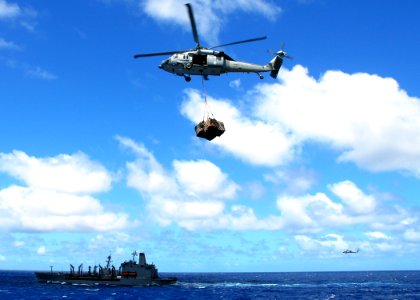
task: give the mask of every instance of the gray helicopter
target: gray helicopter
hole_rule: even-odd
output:
[[[184,77],[187,82],[191,81],[191,75],[200,75],[207,79],[209,75],[219,76],[221,74],[231,72],[256,73],[261,80],[265,77],[260,72],[270,72],[271,78],[277,78],[278,73],[283,62],[283,58],[290,58],[283,49],[273,54],[277,55],[266,65],[260,65],[246,62],[236,61],[228,55],[222,51],[213,50],[216,48],[238,44],[257,41],[266,39],[266,36],[244,40],[216,46],[208,48],[202,47],[200,44],[191,4],[186,3],[194,39],[197,48],[188,50],[172,51],[143,54],[134,55],[134,58],[168,55],[173,55],[165,60],[159,65],[159,68],[171,73]]]
[[[348,249],[345,250],[341,253],[348,254],[355,254],[359,252],[359,248],[355,251]]]

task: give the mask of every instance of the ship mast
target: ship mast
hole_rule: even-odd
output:
[[[106,268],[109,269],[110,268],[111,256],[110,254],[107,258],[107,264]]]
[[[133,259],[132,258],[133,262],[135,262],[135,258],[138,254],[137,255],[137,251],[135,251],[132,253]]]

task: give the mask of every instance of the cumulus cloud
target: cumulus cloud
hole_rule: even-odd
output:
[[[227,175],[222,172],[217,166],[210,162],[205,160],[189,161],[176,161],[173,162],[173,166],[176,178],[181,188],[189,194],[211,197],[231,199],[235,197],[236,191],[238,190],[238,186],[228,180]]]
[[[405,91],[400,88],[394,79],[363,73],[348,74],[340,71],[327,71],[317,80],[309,74],[307,69],[297,64],[292,70],[282,70],[279,75],[280,83],[258,85],[252,92],[254,104],[254,115],[268,124],[275,125],[292,132],[301,145],[309,140],[325,144],[341,152],[338,158],[340,162],[348,161],[356,163],[359,167],[373,172],[399,170],[408,171],[420,177],[420,103],[418,98],[409,96]]]
[[[174,223],[189,230],[199,230],[203,229],[214,230],[224,229],[237,230],[282,230],[300,235],[318,234],[326,230],[345,228],[356,225],[366,228],[367,237],[385,240],[385,236],[381,236],[379,232],[389,230],[396,232],[407,232],[407,238],[415,238],[416,234],[407,230],[414,228],[418,224],[416,214],[402,208],[390,201],[382,202],[373,194],[365,192],[354,183],[348,180],[327,185],[329,193],[319,193],[302,195],[284,194],[277,197],[277,205],[278,211],[265,216],[258,216],[253,208],[239,203],[232,202],[241,188],[235,183],[217,166],[206,160],[174,160],[169,168],[165,168],[158,160],[145,146],[125,137],[117,137],[122,146],[134,152],[136,156],[135,160],[127,163],[127,184],[139,191],[146,203],[149,216],[164,226]]]
[[[370,238],[366,240],[361,237],[348,240],[343,235],[337,234],[330,234],[318,236],[300,235],[294,236],[294,239],[301,252],[307,255],[319,257],[326,257],[343,256],[342,251],[348,249],[357,250],[357,249],[361,251],[361,255],[373,255],[378,253],[388,252],[403,251],[407,253],[415,253],[419,249],[414,245],[407,244],[405,248],[402,244],[404,242],[398,238],[398,237],[394,240],[382,233],[376,232],[370,232],[365,234]]]
[[[104,231],[126,227],[128,222],[126,214],[118,214],[105,211],[99,201],[90,196],[84,196],[62,193],[49,190],[36,189],[25,187],[11,186],[0,191],[0,214],[1,218],[0,223],[0,228],[16,231],[36,231],[40,232],[55,231]]]
[[[220,137],[212,141],[212,145],[236,157],[252,164],[269,166],[271,167],[284,164],[292,159],[294,155],[294,137],[286,133],[280,128],[259,120],[250,118],[242,113],[233,105],[226,100],[207,97],[207,100],[212,110],[217,111],[217,118],[224,121],[226,132]],[[184,100],[181,107],[181,113],[195,124],[202,121],[203,109],[203,99],[197,90],[188,89]]]
[[[217,166],[207,160],[190,160],[186,161],[174,160],[170,170],[165,169],[158,161],[153,154],[142,145],[136,143],[131,139],[123,137],[117,137],[121,144],[135,153],[136,159],[132,162],[127,162],[127,184],[139,191],[146,203],[150,217],[164,226],[174,223],[189,230],[218,229],[243,230],[270,229],[279,228],[279,221],[273,216],[263,219],[258,219],[252,208],[236,204],[229,205],[229,201],[233,201],[239,191],[240,187],[234,182]]]
[[[352,182],[348,181],[344,181],[333,184],[327,185],[332,195],[330,196],[325,193],[308,194],[303,196],[280,195],[277,200],[277,206],[281,215],[281,228],[288,231],[303,234],[312,233],[318,233],[330,229],[345,228],[349,226],[359,225],[372,230],[366,236],[386,239],[385,236],[381,236],[379,231],[384,230],[390,230],[399,232],[403,232],[416,227],[418,223],[416,212],[410,212],[393,203],[379,203],[375,196],[364,192]],[[407,222],[407,220],[412,220],[412,222]]]
[[[112,178],[109,172],[101,165],[92,161],[83,153],[77,153],[73,155],[59,155],[54,157],[42,158],[32,157],[21,151],[14,151],[10,153],[0,153],[0,171],[23,182],[26,186],[12,185],[0,190],[0,227],[7,230],[20,231],[101,231],[127,227],[127,215],[121,213],[107,212],[98,200],[92,197],[92,193],[107,191],[110,187]]]
[[[352,182],[348,181],[344,181],[339,183],[330,185],[329,187],[332,192],[336,195],[341,198],[342,202],[346,205],[348,209],[352,212],[363,215],[364,214],[368,214],[374,211],[376,205],[376,201],[374,196],[365,194]]]
[[[128,174],[127,177],[127,184],[137,190],[149,201],[148,206],[150,211],[161,223],[168,224],[174,221],[180,221],[184,219],[207,218],[212,218],[222,212],[224,207],[223,198],[231,198],[235,196],[237,186],[227,178],[218,167],[211,163],[203,160],[195,161],[173,161],[173,171],[167,171],[157,160],[151,152],[146,149],[144,145],[135,143],[133,140],[123,137],[116,137],[121,144],[135,153],[136,157],[135,161],[127,163]],[[206,171],[210,173],[206,177]]]
[[[279,82],[273,83],[257,84],[248,94],[248,101],[254,105],[246,112],[233,105],[226,99],[207,98],[213,111],[217,112],[217,117],[225,123],[226,131],[223,136],[212,141],[211,145],[248,163],[273,167],[287,164],[297,158],[297,155],[305,151],[305,146],[308,142],[322,144],[338,152],[337,161],[342,162],[353,162],[360,168],[374,172],[393,171],[402,171],[420,177],[420,98],[409,96],[394,79],[363,73],[348,74],[340,71],[328,71],[317,80],[311,76],[306,68],[298,65],[291,70],[282,69],[279,75]],[[181,113],[195,124],[201,121],[203,100],[198,91],[187,89],[185,98],[181,108]]]
[[[23,181],[27,185],[34,188],[54,190],[54,191],[68,193],[90,193],[103,192],[109,190],[111,186],[112,176],[103,166],[98,163],[92,161],[84,154],[80,152],[73,155],[62,154],[54,157],[40,158],[29,156],[24,152],[16,150],[10,153],[0,153],[0,171],[8,174]]]
[[[294,238],[296,242],[303,252],[314,252],[318,255],[322,254],[322,256],[325,252],[336,253],[341,253],[342,249],[346,249],[349,247],[347,242],[345,241],[343,236],[336,234],[327,234],[319,239],[313,238],[309,236],[305,235],[296,235]]]
[[[274,20],[281,11],[281,8],[272,3],[262,0],[242,0],[222,1],[200,0],[192,1],[195,18],[197,24],[199,36],[206,40],[212,46],[218,43],[218,36],[223,25],[225,25],[224,21],[228,15],[236,11],[243,11],[249,13],[254,13],[262,15],[270,20]],[[143,0],[140,5],[141,9],[151,17],[159,21],[172,22],[181,26],[188,30],[190,29],[190,23],[184,2],[173,0],[156,1],[150,0]]]
[[[312,233],[319,232],[327,228],[332,228],[344,226],[351,224],[356,221],[349,216],[345,214],[342,203],[336,203],[323,193],[316,193],[318,194],[298,197],[284,196],[280,196],[277,201],[277,206],[281,213],[281,217],[282,227],[286,230],[294,232],[310,232]]]

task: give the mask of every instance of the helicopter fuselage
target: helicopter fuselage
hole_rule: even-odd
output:
[[[276,56],[271,61],[265,65],[260,65],[246,62],[236,61],[222,51],[213,50],[216,48],[257,41],[266,39],[266,36],[243,40],[229,43],[207,48],[201,46],[199,40],[196,24],[191,4],[186,4],[191,25],[194,40],[196,44],[195,49],[176,51],[157,52],[134,55],[134,58],[150,57],[155,56],[168,55],[173,55],[163,61],[159,66],[162,70],[184,77],[186,81],[191,81],[191,75],[202,75],[206,80],[209,75],[213,75],[217,76],[224,73],[231,72],[256,73],[261,79],[265,78],[259,72],[270,72],[271,78],[276,78],[283,62],[283,58],[292,58],[284,52],[282,47],[280,51],[275,52]]]
[[[198,50],[193,50],[174,54],[160,64],[159,68],[171,73],[188,78],[191,75],[201,75],[205,76],[212,75],[218,75],[229,72],[242,72],[249,73],[251,72],[259,74],[259,72],[264,72],[271,71],[275,68],[271,62],[266,65],[261,65],[237,61],[234,60],[223,52],[207,49],[200,49]]]

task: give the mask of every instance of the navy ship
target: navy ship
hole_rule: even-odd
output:
[[[149,265],[146,261],[146,257],[144,253],[140,253],[138,263],[135,259],[137,254],[136,250],[133,254],[133,259],[122,263],[118,270],[111,264],[111,255],[107,256],[106,265],[104,268],[100,265],[92,267],[90,265],[87,272],[83,272],[83,264],[81,264],[76,272],[73,265],[70,265],[70,272],[60,272],[52,271],[52,266],[50,272],[34,272],[39,282],[56,283],[83,284],[98,284],[113,285],[136,286],[163,285],[172,284],[178,281],[176,277],[161,278],[158,274],[158,270],[153,263]]]

